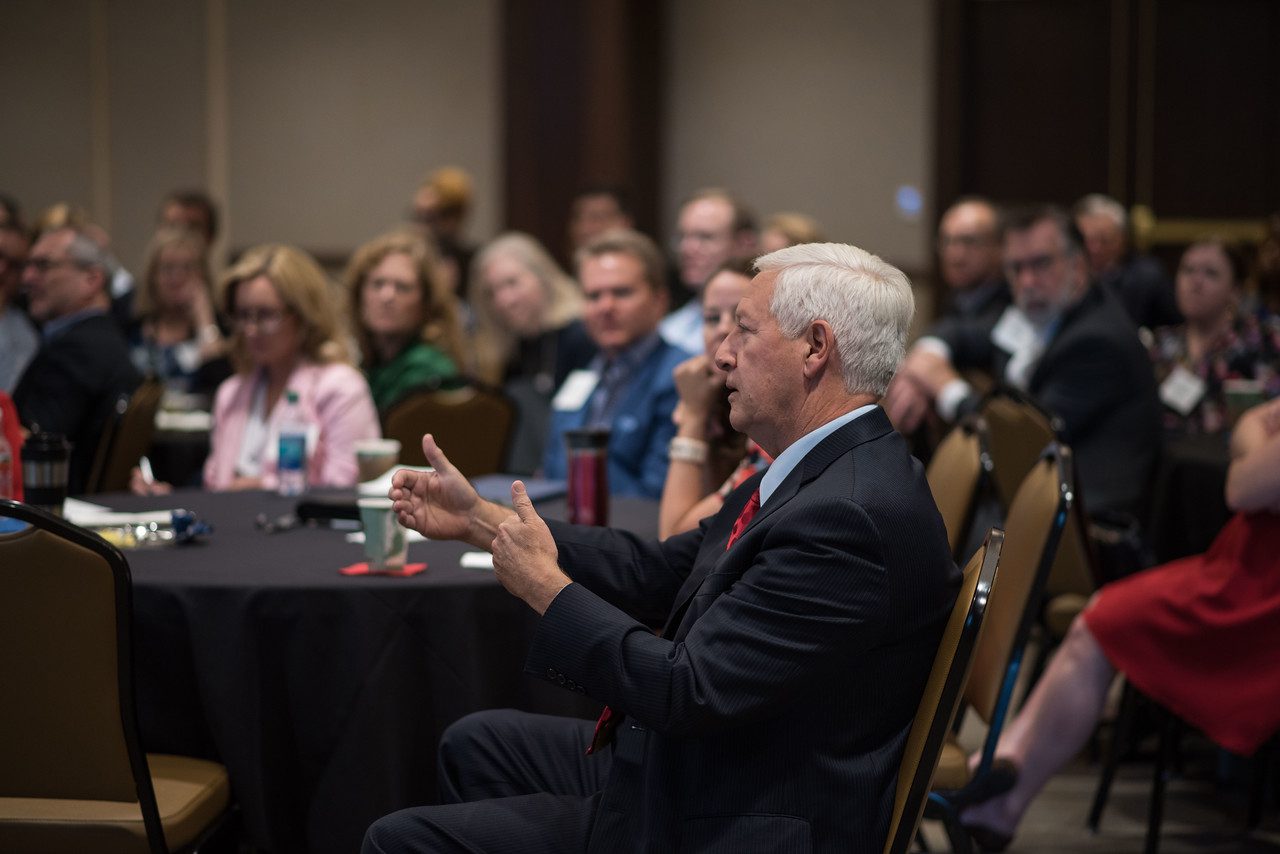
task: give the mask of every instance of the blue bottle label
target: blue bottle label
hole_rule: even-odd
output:
[[[305,463],[306,436],[302,434],[286,434],[279,437],[279,452],[278,469],[283,470],[303,470]]]

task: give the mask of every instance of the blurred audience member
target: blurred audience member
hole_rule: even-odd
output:
[[[478,252],[471,275],[471,301],[477,322],[473,342],[477,377],[491,384],[501,385],[516,403],[517,413],[505,470],[516,474],[531,474],[539,467],[547,441],[552,394],[572,371],[586,368],[597,351],[581,320],[584,301],[579,287],[536,240],[526,234],[511,232],[494,239]]]
[[[37,237],[48,231],[63,228],[72,228],[87,236],[99,245],[107,279],[108,294],[111,300],[110,313],[122,331],[127,331],[133,320],[134,278],[110,251],[110,235],[100,226],[93,222],[86,211],[81,207],[64,202],[58,202],[43,211],[35,227]]]
[[[1119,299],[1136,326],[1148,328],[1175,324],[1181,321],[1168,279],[1158,261],[1148,256],[1140,255],[1130,249],[1127,212],[1117,200],[1102,194],[1089,194],[1079,200],[1073,210],[1076,223],[1084,238],[1090,272],[1097,282]]]
[[[758,250],[760,254],[767,254],[782,248],[800,244],[826,242],[820,225],[813,218],[801,213],[793,212],[781,212],[775,214],[768,219],[761,234]]]
[[[611,432],[607,453],[608,486],[613,494],[659,498],[666,475],[668,443],[674,432],[671,416],[678,399],[672,373],[675,366],[691,354],[665,341],[656,331],[668,304],[661,253],[650,239],[634,231],[611,232],[586,245],[577,255],[578,272],[586,300],[585,325],[599,352],[587,370],[570,373],[553,399],[553,413],[544,459],[544,473],[548,478],[564,479],[568,473],[563,431],[578,428],[608,428]]]
[[[148,248],[142,287],[138,289],[134,306],[135,316],[128,335],[132,359],[139,371],[162,380],[169,390],[209,396],[231,372],[226,341],[214,310],[204,238],[198,233],[184,229],[162,228],[153,237]]]
[[[1261,394],[1268,398],[1280,395],[1280,341],[1272,320],[1238,312],[1244,268],[1239,251],[1217,238],[1206,238],[1191,244],[1183,254],[1176,276],[1176,299],[1184,324],[1156,329],[1150,337],[1149,349],[1159,386],[1166,432],[1176,434],[1225,433],[1232,425],[1224,384],[1230,380],[1256,380]]]
[[[1018,768],[1015,787],[966,811],[962,818],[984,850],[998,851],[1007,846],[1028,806],[1051,776],[1077,754],[1094,731],[1115,673],[1121,671],[1132,685],[1235,754],[1251,755],[1280,728],[1280,676],[1275,649],[1280,636],[1280,400],[1247,411],[1235,430],[1226,490],[1227,503],[1236,513],[1205,554],[1179,560],[1106,585],[1075,620],[1068,635],[1021,710],[1003,732],[995,754]]]
[[[29,240],[14,207],[11,217],[7,203],[0,208],[4,211],[0,224],[0,391],[12,394],[21,375],[36,353],[39,343],[37,334],[26,314],[15,304],[29,247]]]
[[[947,422],[978,408],[981,397],[956,371],[978,367],[1026,392],[1062,420],[1065,440],[1074,448],[1086,507],[1092,513],[1115,511],[1138,514],[1159,445],[1159,403],[1150,362],[1125,312],[1097,286],[1091,286],[1081,237],[1067,214],[1050,206],[1012,214],[1004,227],[1003,254],[1006,276],[1012,285],[1014,301],[992,328],[978,322],[951,324],[943,336],[926,336],[914,345],[890,389],[887,408],[897,427],[907,433],[915,429],[930,403]]]
[[[1002,270],[1001,228],[1001,214],[992,202],[982,197],[968,196],[958,200],[946,210],[939,222],[937,240],[939,272],[946,291],[934,332],[943,334],[947,323],[976,321],[992,328],[1011,301],[1010,291]]]
[[[587,186],[576,195],[572,203],[568,227],[568,233],[571,251],[575,253],[589,242],[609,231],[632,228],[634,223],[625,191],[620,187],[600,184]]]
[[[212,248],[218,236],[219,217],[216,205],[208,194],[200,190],[176,190],[169,193],[162,202],[157,217],[157,228],[173,228],[190,230],[201,236],[207,248]]]
[[[110,303],[107,281],[107,258],[100,245],[83,231],[64,226],[43,230],[24,265],[22,283],[28,294],[30,315],[42,325],[40,348],[24,372],[12,396],[26,430],[63,434],[72,444],[68,475],[68,491],[74,495],[84,489],[101,436],[121,397],[130,395],[142,380],[129,358],[127,343],[117,324],[108,314]]]
[[[467,292],[467,277],[475,250],[464,238],[464,225],[473,201],[472,181],[468,173],[456,166],[439,168],[425,177],[414,196],[411,219],[424,235],[432,239],[440,255],[445,285],[461,299]]]
[[[418,235],[401,231],[379,236],[356,250],[343,277],[363,366],[378,411],[384,413],[403,396],[417,388],[445,386],[457,378],[462,357],[462,335],[458,317],[457,298],[442,280],[439,262],[430,244]]]
[[[694,529],[701,519],[718,511],[729,492],[770,462],[762,450],[730,425],[725,373],[717,368],[714,358],[717,349],[736,325],[736,307],[752,277],[749,262],[732,262],[713,275],[702,293],[704,351],[677,365],[673,374],[680,399],[672,418],[677,428],[669,450],[670,462],[659,511],[659,538]]]
[[[712,274],[727,262],[753,258],[757,249],[756,223],[754,213],[725,189],[705,189],[696,193],[683,203],[680,210],[676,237],[679,277],[682,286],[693,298],[663,320],[660,329],[662,336],[669,342],[691,353],[699,352],[702,348],[701,291]]]
[[[311,425],[307,451],[309,487],[352,487],[358,478],[354,442],[381,435],[377,415],[365,378],[350,364],[327,279],[313,258],[289,245],[264,245],[249,250],[223,277],[220,303],[233,324],[232,357],[238,372],[217,388],[210,455],[203,470],[206,489],[276,489],[279,429],[286,414],[285,391],[296,392],[304,419]]]

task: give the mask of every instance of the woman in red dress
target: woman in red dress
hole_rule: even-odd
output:
[[[1226,486],[1226,502],[1236,513],[1204,555],[1178,560],[1113,583],[1101,590],[1080,616],[1018,715],[1003,732],[996,754],[1018,768],[1017,782],[1010,791],[968,809],[961,818],[984,849],[998,851],[1006,847],[1028,805],[1050,777],[1080,750],[1097,724],[1110,683],[1118,670],[1135,686],[1232,752],[1249,756],[1280,727],[1280,677],[1275,650],[1280,638],[1280,399],[1253,408],[1242,416],[1232,437],[1232,460]]]

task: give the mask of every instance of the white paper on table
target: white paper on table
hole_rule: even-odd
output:
[[[198,410],[192,411],[170,411],[161,409],[157,412],[155,420],[156,429],[174,432],[207,432],[211,430],[213,420],[212,413]]]
[[[357,493],[362,496],[374,496],[385,497],[391,489],[393,477],[396,471],[405,470],[420,472],[430,472],[434,470],[430,467],[426,467],[397,465],[377,478],[357,484]]]
[[[460,559],[460,565],[464,568],[493,570],[493,557],[492,553],[477,551],[464,552]]]
[[[347,533],[345,536],[346,542],[357,544],[363,544],[365,541],[365,532],[362,530]],[[428,541],[429,538],[424,536],[415,530],[406,528],[406,541],[410,543]]]
[[[145,525],[153,523],[167,525],[172,522],[172,510],[166,510],[135,512],[116,512],[107,507],[68,497],[64,502],[63,518],[75,525],[87,528],[101,528],[128,525]]]

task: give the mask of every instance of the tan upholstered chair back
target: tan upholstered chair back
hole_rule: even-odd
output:
[[[0,682],[4,687],[0,713],[0,796],[57,798],[136,802],[138,797],[123,729],[117,663],[116,583],[111,566],[98,554],[43,530],[30,528],[18,533],[0,535]]]
[[[994,479],[1000,498],[1007,506],[1017,491],[1023,479],[1036,463],[1046,445],[1058,438],[1053,420],[1033,403],[1010,390],[1000,390],[989,395],[982,404],[981,415],[987,427],[991,457],[994,465]]]
[[[975,503],[986,479],[990,476],[991,462],[986,446],[985,423],[975,417],[963,421],[952,430],[935,449],[926,471],[928,484],[945,526],[952,555],[956,558],[965,541],[972,520]]]
[[[909,850],[922,815],[940,753],[955,717],[972,664],[972,654],[980,638],[989,597],[997,575],[1004,537],[999,529],[992,529],[983,545],[965,566],[962,585],[939,645],[905,748],[898,776],[890,828],[884,848],[885,854],[904,854]]]
[[[137,388],[122,407],[108,423],[95,454],[95,458],[86,486],[87,493],[128,491],[131,471],[150,447],[154,435],[156,415],[163,395],[163,385],[156,380],[147,380]]]
[[[1000,583],[992,595],[985,628],[976,652],[973,669],[966,693],[966,700],[984,721],[991,723],[1012,660],[1020,653],[1035,616],[1072,499],[1070,450],[1051,442],[1043,456],[1031,469],[1014,495],[1006,519]]]
[[[468,386],[460,389],[428,391],[412,394],[390,408],[385,417],[383,433],[386,438],[397,439],[401,444],[401,463],[405,465],[427,465],[421,444],[423,434],[430,432],[454,465],[467,477],[502,471],[509,438],[515,419],[515,405],[499,390],[476,386]]]

